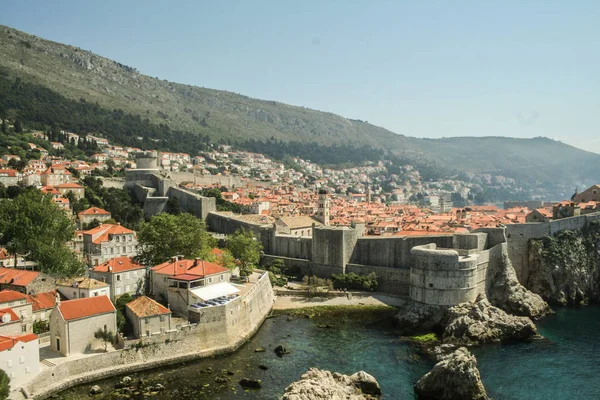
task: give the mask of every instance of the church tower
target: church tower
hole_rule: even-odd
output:
[[[318,197],[318,204],[317,219],[326,226],[329,226],[330,214],[330,203],[326,189],[320,189]]]

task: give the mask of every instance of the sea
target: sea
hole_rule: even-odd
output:
[[[129,375],[135,380],[143,379],[146,384],[161,383],[167,389],[151,396],[137,396],[146,399],[279,399],[286,386],[298,379],[310,366],[348,374],[363,370],[376,377],[382,388],[385,400],[415,399],[413,387],[417,380],[431,369],[434,362],[418,350],[414,345],[403,340],[389,325],[379,324],[365,326],[354,323],[346,323],[328,328],[310,319],[302,318],[290,318],[283,315],[267,320],[254,337],[235,353],[194,362],[181,364]],[[544,338],[530,342],[484,346],[473,349],[483,381],[489,396],[497,400],[525,399],[532,400],[567,399],[600,399],[600,306],[588,306],[576,308],[560,308],[537,325]],[[52,398],[68,400],[87,398],[91,382],[59,393]],[[120,377],[113,377],[94,383],[101,386],[105,393],[92,397],[96,399],[116,399],[114,388]],[[262,388],[257,390],[243,390],[238,383],[243,377],[262,380]],[[279,358],[273,351],[277,345],[284,345],[291,353]],[[215,383],[215,377],[225,375],[229,380],[223,383]],[[262,347],[265,352],[255,352]]]

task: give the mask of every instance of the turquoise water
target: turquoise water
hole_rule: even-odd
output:
[[[347,325],[330,329],[320,328],[310,319],[295,319],[289,322],[284,316],[268,320],[256,335],[235,354],[138,374],[130,375],[135,379],[143,378],[148,382],[160,382],[168,388],[158,396],[144,398],[177,399],[277,399],[287,385],[296,380],[311,366],[350,374],[363,369],[375,376],[381,384],[386,399],[413,399],[413,384],[432,367],[433,362],[418,354],[415,348],[399,340],[394,332],[384,327],[359,327]],[[497,400],[520,399],[600,399],[600,307],[593,306],[579,309],[562,309],[538,325],[541,332],[547,339],[526,343],[482,347],[474,350],[482,377],[489,395]],[[242,391],[237,382],[243,377],[262,379],[263,388],[256,391]],[[86,397],[91,383],[61,393],[57,398],[68,400]],[[106,395],[93,397],[97,399],[110,399],[117,377],[99,383]],[[231,370],[234,374],[227,383],[219,384],[213,381],[222,369]],[[273,349],[281,343],[293,352],[280,359],[274,354]],[[267,352],[257,353],[253,350],[258,347],[265,347]],[[268,370],[260,370],[259,364],[267,366]],[[205,372],[210,366],[214,373]]]
[[[528,343],[498,346],[488,346],[475,350],[482,379],[489,395],[497,400],[520,399],[538,400],[557,399],[600,399],[600,307],[596,306],[578,308],[564,308],[556,310],[556,315],[551,316],[538,324],[539,331],[547,340],[536,341]]]

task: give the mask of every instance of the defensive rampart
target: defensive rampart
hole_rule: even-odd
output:
[[[185,329],[143,339],[135,346],[128,345],[125,349],[66,362],[44,370],[25,386],[22,390],[27,398],[44,398],[57,391],[79,384],[111,376],[149,369],[178,362],[188,361],[234,351],[254,334],[272,309],[274,297],[268,274],[264,273],[247,293],[226,305],[208,308],[202,313],[200,322]]]

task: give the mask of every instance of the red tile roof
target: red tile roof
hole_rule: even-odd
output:
[[[60,188],[69,188],[78,189],[82,189],[84,188],[83,186],[76,183],[62,183],[55,187]]]
[[[133,231],[124,227],[119,224],[101,224],[100,226],[84,232],[84,234],[93,236],[98,235],[95,239],[92,240],[93,243],[98,244],[110,240],[110,235],[123,234],[133,234]]]
[[[179,260],[175,262],[171,261],[152,267],[152,271],[158,274],[175,276],[184,274],[193,275],[200,277],[226,272],[229,270],[217,264],[201,260],[183,260]]]
[[[95,296],[97,297],[92,297],[70,300],[61,302],[58,308],[63,317],[66,321],[78,319],[113,312],[117,311],[107,296]]]
[[[19,300],[27,299],[26,295],[16,291],[10,290],[3,290],[1,291],[0,292],[0,303],[4,303]]]
[[[35,312],[40,310],[49,309],[54,307],[56,302],[56,291],[47,292],[29,295],[27,297],[28,301],[32,303],[32,311]]]
[[[142,296],[126,304],[126,307],[130,309],[137,317],[148,317],[158,315],[166,314],[170,314],[172,312],[170,310],[153,300],[146,296]]]
[[[11,323],[17,321],[21,320],[20,319],[11,308],[2,308],[4,309],[0,309],[0,326],[4,323],[3,319],[6,314],[10,315],[10,321],[6,322],[7,323]]]
[[[94,272],[108,272],[115,273],[145,268],[145,267],[130,257],[126,257],[117,257],[107,261],[106,262],[95,267],[93,269]]]
[[[0,351],[4,351],[13,348],[18,342],[22,342],[26,343],[38,339],[38,336],[33,333],[19,336],[0,336]]]
[[[107,211],[98,207],[92,207],[80,212],[78,215],[82,216],[93,215],[110,215],[110,212]]]
[[[41,273],[33,271],[18,270],[11,268],[0,267],[0,284],[10,284],[16,286],[20,286],[25,287],[31,283]]]

